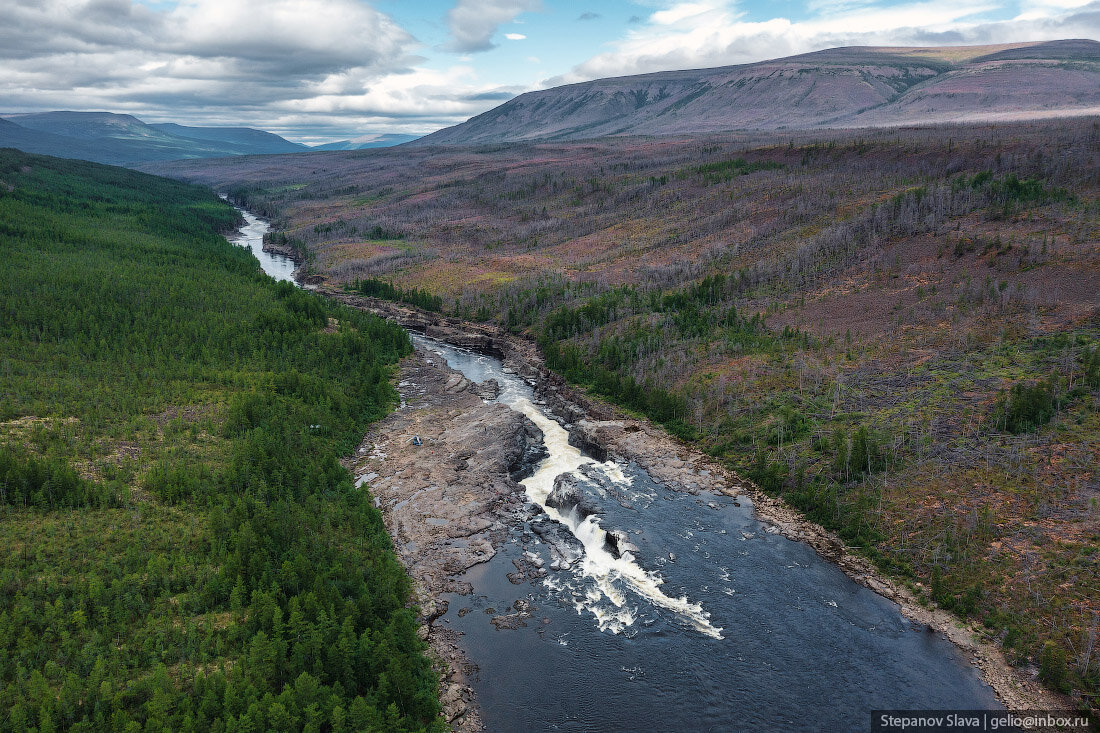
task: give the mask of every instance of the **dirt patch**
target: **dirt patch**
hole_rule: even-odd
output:
[[[160,412],[150,416],[153,421],[159,428],[163,428],[170,423],[176,420],[181,420],[186,423],[196,423],[212,417],[217,409],[211,404],[196,404],[198,405],[171,406]]]
[[[73,425],[80,422],[76,417],[54,418],[31,416],[25,416],[0,423],[0,438],[7,439],[21,439],[28,433],[36,428],[51,429],[61,425]]]

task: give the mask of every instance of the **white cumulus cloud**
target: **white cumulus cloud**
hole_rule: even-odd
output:
[[[1100,2],[1085,0],[1024,0],[1021,16],[1008,20],[990,21],[988,14],[1004,7],[997,0],[927,0],[884,6],[864,0],[816,0],[808,6],[813,16],[800,20],[778,17],[762,21],[748,21],[734,0],[701,0],[667,3],[634,26],[607,51],[588,58],[569,72],[544,81],[549,86],[607,77],[676,69],[702,68],[759,61],[834,47],[853,45],[894,46],[967,45],[1100,37]]]
[[[448,13],[447,18],[451,39],[448,45],[449,50],[464,53],[486,51],[494,48],[492,38],[502,24],[511,22],[524,12],[541,10],[541,0],[459,0]]]
[[[249,124],[267,129],[277,128],[286,105],[312,95],[317,85],[332,77],[354,78],[359,87],[344,91],[358,96],[372,82],[404,74],[423,60],[415,55],[419,42],[391,18],[361,0],[185,0],[166,6],[147,6],[133,0],[0,0],[0,97],[5,111],[44,111],[58,109],[84,109],[129,112],[149,121],[173,120],[189,124]]]

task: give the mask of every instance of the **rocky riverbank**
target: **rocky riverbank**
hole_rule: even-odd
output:
[[[423,625],[422,631],[440,665],[443,679],[442,699],[447,720],[459,731],[479,731],[481,727],[468,682],[473,671],[450,631],[432,624],[446,609],[445,593],[469,593],[468,586],[456,578],[473,566],[491,559],[507,535],[507,525],[525,504],[523,489],[515,480],[540,457],[542,434],[528,419],[504,405],[485,401],[497,394],[494,381],[475,385],[431,354],[419,351],[401,364],[398,385],[403,405],[373,427],[348,465],[361,483],[367,483],[384,517],[398,556],[411,575]]]
[[[262,251],[267,253],[280,255],[293,260],[296,264],[300,264],[302,260],[301,254],[298,249],[290,245],[276,243],[272,241],[265,236],[262,242]]]
[[[380,503],[400,556],[415,579],[431,647],[449,670],[442,689],[446,715],[458,731],[480,730],[480,722],[466,680],[471,671],[454,638],[430,622],[443,612],[435,603],[440,593],[462,591],[454,577],[475,564],[488,560],[507,535],[508,521],[517,520],[523,505],[523,490],[512,477],[541,437],[528,420],[503,406],[482,401],[492,387],[473,385],[426,354],[419,354],[401,369],[401,392],[407,404],[373,429],[354,464],[358,476],[365,476]],[[1042,688],[1031,671],[1010,666],[997,646],[985,640],[979,628],[965,625],[948,612],[923,606],[908,588],[880,575],[866,559],[851,553],[837,536],[808,521],[789,506],[645,421],[634,419],[573,389],[545,368],[535,344],[490,325],[472,324],[405,306],[322,287],[324,294],[388,318],[441,341],[497,357],[532,384],[547,410],[570,430],[570,442],[601,460],[612,458],[637,464],[665,486],[687,492],[714,491],[751,501],[756,515],[768,531],[809,545],[853,579],[898,604],[905,616],[948,638],[969,656],[1008,709],[1070,709],[1070,702]],[[411,447],[412,435],[422,436],[424,446]]]

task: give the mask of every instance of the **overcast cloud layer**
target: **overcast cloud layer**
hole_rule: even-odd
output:
[[[922,0],[815,0],[783,4],[793,17],[778,17],[759,2],[724,0],[665,2],[658,0],[602,0],[598,3],[561,0],[430,0],[414,3],[389,0],[35,0],[0,0],[0,111],[95,110],[131,113],[149,122],[170,121],[200,125],[245,125],[271,130],[296,140],[315,141],[389,132],[424,133],[456,123],[529,89],[608,76],[755,61],[840,45],[955,45],[1100,36],[1100,0]]]

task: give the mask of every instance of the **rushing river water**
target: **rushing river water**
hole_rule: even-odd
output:
[[[294,282],[295,263],[291,258],[278,254],[270,253],[263,251],[263,236],[269,229],[269,224],[248,212],[242,209],[238,209],[245,219],[245,224],[236,235],[232,235],[226,238],[232,243],[250,249],[260,262],[264,271],[276,280]]]
[[[415,335],[417,346],[434,352],[474,382],[494,378],[503,386],[498,400],[525,414],[543,430],[549,455],[523,483],[529,500],[527,519],[511,528],[510,538],[491,561],[474,567],[464,577],[475,589],[470,596],[449,595],[449,611],[438,621],[462,633],[464,651],[480,670],[473,685],[487,731],[712,731],[773,730],[842,731],[869,730],[872,709],[1000,708],[994,694],[952,644],[906,620],[893,603],[860,586],[805,545],[768,532],[753,516],[749,498],[674,492],[657,483],[636,466],[597,462],[568,444],[568,433],[538,406],[530,387],[495,360]],[[592,514],[545,505],[554,483],[564,473],[573,480]],[[531,606],[532,616],[521,629],[497,630],[490,617],[509,612],[518,600]],[[515,561],[545,568],[545,575],[515,585],[507,576]],[[268,253],[257,252],[265,269],[278,262]],[[609,549],[606,534],[615,531],[619,552]]]
[[[523,484],[535,510],[491,562],[473,568],[465,578],[474,585],[474,596],[449,596],[450,608],[441,621],[464,633],[465,650],[481,671],[475,687],[489,731],[608,731],[867,730],[872,709],[1000,708],[991,690],[951,643],[910,623],[891,602],[857,584],[805,545],[768,532],[753,518],[750,500],[703,493],[697,496],[668,490],[635,466],[594,461],[567,444],[567,432],[534,404],[530,388],[491,358],[417,337],[417,345],[435,352],[472,380],[496,379],[504,385],[499,400],[529,416],[544,431],[549,455]],[[600,510],[587,518],[543,506],[552,481],[566,471],[574,474],[587,502]],[[519,598],[537,608],[525,628],[499,631],[488,622],[493,613],[504,613]],[[532,584],[513,585],[506,576],[524,556],[553,569]],[[609,530],[619,530],[636,547],[617,557],[607,549],[603,535]]]

